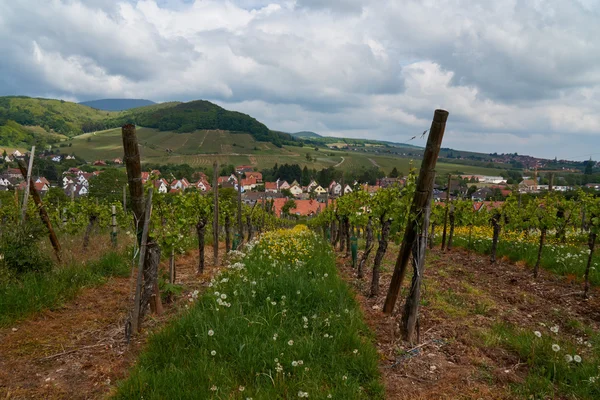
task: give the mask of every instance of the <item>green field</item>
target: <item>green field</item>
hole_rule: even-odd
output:
[[[271,143],[255,141],[248,133],[234,133],[218,130],[203,130],[190,133],[179,133],[139,127],[137,130],[143,162],[157,164],[187,164],[200,167],[208,167],[216,160],[221,164],[249,164],[258,169],[270,168],[275,164],[295,163],[305,167],[319,169],[335,166],[347,170],[356,168],[377,166],[388,173],[395,167],[400,171],[407,175],[411,164],[411,158],[397,156],[368,154],[347,150],[332,150],[324,148],[284,146],[280,149]],[[76,136],[69,142],[73,145],[68,150],[88,161],[109,160],[122,156],[121,129],[113,129]],[[464,173],[498,175],[499,169],[460,165],[447,163],[438,163],[437,169],[439,174],[459,171]],[[415,159],[411,165],[416,168],[420,165],[419,159]],[[311,158],[309,162],[307,155]]]

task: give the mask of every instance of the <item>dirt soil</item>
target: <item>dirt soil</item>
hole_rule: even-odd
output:
[[[87,399],[102,398],[113,389],[117,381],[125,377],[130,367],[134,364],[150,333],[159,329],[188,303],[188,296],[193,290],[202,288],[218,270],[212,264],[212,247],[207,247],[205,274],[196,274],[198,259],[197,252],[191,252],[176,259],[177,276],[176,283],[183,284],[184,292],[169,304],[163,304],[164,312],[161,316],[147,315],[144,322],[142,334],[132,339],[130,345],[125,342],[124,325],[131,302],[131,280],[127,278],[111,278],[107,283],[97,287],[83,289],[75,300],[57,309],[45,311],[34,317],[0,330],[0,399]],[[168,267],[166,262],[160,266],[167,271]],[[219,254],[224,254],[224,247]]]
[[[543,271],[538,279],[533,279],[531,269],[504,259],[495,264],[490,264],[489,257],[473,254],[457,248],[445,253],[435,249],[428,252],[420,320],[420,341],[411,344],[400,339],[398,323],[411,276],[405,280],[399,302],[392,316],[383,315],[382,309],[398,249],[394,246],[387,251],[380,287],[380,295],[376,298],[369,298],[370,270],[365,272],[366,278],[358,280],[348,258],[338,257],[338,266],[343,276],[354,288],[367,322],[375,333],[378,350],[381,356],[380,369],[385,383],[387,399],[515,399],[510,386],[523,380],[527,373],[526,365],[520,362],[517,355],[503,349],[485,346],[482,334],[498,322],[512,323],[527,329],[540,330],[540,323],[561,326],[561,333],[575,337],[582,334],[575,326],[583,324],[597,330],[600,323],[600,292],[595,288],[589,301],[582,299],[582,283]]]

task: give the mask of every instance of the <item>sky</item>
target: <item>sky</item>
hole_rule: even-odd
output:
[[[417,0],[228,0],[21,0],[0,2],[0,95],[22,95],[80,101],[104,98],[141,98],[161,101],[208,99],[226,108],[247,113],[273,129],[289,132],[307,130],[326,135],[404,142],[429,128],[435,108],[444,108],[450,113],[442,146],[472,151],[528,154],[540,157],[581,160],[600,157],[600,0]],[[409,142],[424,146],[424,138]]]

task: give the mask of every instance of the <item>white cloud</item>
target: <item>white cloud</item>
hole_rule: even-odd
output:
[[[32,0],[0,3],[0,53],[9,55],[0,64],[0,94],[52,95],[60,98],[141,97],[156,100],[187,100],[203,98],[253,115],[273,129],[290,131],[311,130],[326,134],[403,141],[429,127],[434,108],[446,108],[451,112],[444,146],[487,151],[507,151],[547,156],[589,153],[588,147],[598,144],[600,132],[600,45],[599,4],[592,1],[565,2],[560,0],[477,2],[462,0],[287,0],[283,1],[253,0],[54,0],[42,3]]]

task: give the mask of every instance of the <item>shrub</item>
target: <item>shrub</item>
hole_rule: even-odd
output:
[[[3,257],[3,261],[7,269],[12,272],[18,274],[22,274],[28,272],[48,272],[52,267],[52,262],[51,258],[40,250],[39,243],[44,231],[41,226],[30,223],[16,226],[14,229],[5,231],[0,242],[0,252]]]

